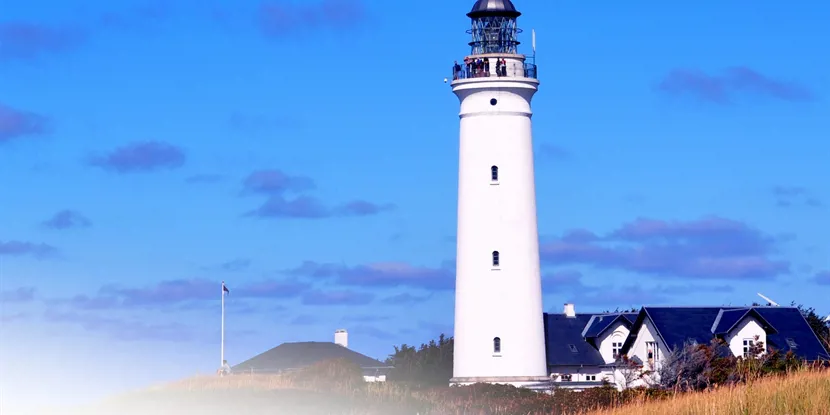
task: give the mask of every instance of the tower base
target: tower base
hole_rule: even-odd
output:
[[[478,383],[499,384],[511,385],[517,387],[533,389],[548,389],[551,385],[551,378],[544,376],[511,376],[497,377],[454,377],[450,379],[450,386],[464,386]]]

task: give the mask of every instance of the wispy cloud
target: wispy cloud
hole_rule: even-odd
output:
[[[452,325],[448,323],[439,322],[435,322],[419,321],[418,326],[419,329],[430,333],[430,338],[434,338],[443,333],[446,336],[452,336],[454,331]]]
[[[180,323],[165,323],[157,324],[141,321],[129,320],[96,314],[47,310],[44,314],[45,320],[55,323],[78,325],[88,331],[100,333],[110,338],[122,341],[160,341],[183,342],[192,341],[197,337],[191,327]]]
[[[814,282],[820,285],[826,285],[830,286],[830,271],[821,271],[823,272],[818,272],[813,278]]]
[[[0,145],[15,139],[27,136],[33,136],[46,134],[50,131],[49,120],[44,116],[31,112],[25,111],[0,103]],[[3,46],[3,39],[0,37],[0,51]]]
[[[220,293],[221,286],[219,281],[203,279],[183,279],[162,281],[152,285],[138,288],[113,285],[106,285],[100,288],[96,294],[91,296],[82,294],[67,298],[52,299],[47,302],[54,306],[66,305],[79,310],[96,310],[142,308],[155,309],[169,309],[177,307],[188,309],[199,306],[200,302],[216,300]],[[233,299],[281,299],[298,297],[311,288],[310,284],[301,282],[276,280],[263,280],[238,285],[227,283]]]
[[[4,313],[0,313],[0,324],[7,324],[15,322],[24,321],[29,319],[32,317],[30,313],[24,312],[18,312],[8,313],[2,312]]]
[[[822,207],[823,203],[806,188],[798,186],[779,186],[781,185],[773,187],[772,192],[778,207],[782,207],[784,208],[791,207],[797,204],[802,204],[811,207]]]
[[[25,303],[30,302],[34,300],[35,296],[36,289],[33,287],[21,287],[13,290],[0,291],[0,303],[4,304],[15,303]]]
[[[285,117],[281,118],[270,116],[247,114],[236,112],[229,117],[229,124],[231,128],[240,132],[248,134],[257,133],[273,130],[282,127],[289,127],[293,128],[299,126],[301,122],[294,118]]]
[[[89,165],[120,173],[148,172],[163,169],[175,169],[184,165],[186,158],[184,151],[179,147],[169,144],[156,141],[146,141],[129,144],[118,148],[103,156],[92,156],[87,161]]]
[[[433,290],[453,290],[455,282],[454,278],[455,274],[453,265],[450,261],[438,268],[421,267],[399,262],[376,263],[351,267],[337,264],[324,264],[308,261],[297,268],[288,271],[289,275],[309,277],[316,279],[323,278],[331,278],[337,283],[342,285],[368,287],[401,287],[405,286]]]
[[[261,4],[258,11],[258,23],[263,33],[271,37],[283,37],[309,31],[318,31],[322,29],[332,29],[338,31],[361,27],[368,17],[366,6],[362,0],[329,0],[298,2],[289,2],[285,0],[278,1],[266,1]]]
[[[349,332],[362,337],[370,337],[381,340],[390,340],[396,337],[393,333],[386,331],[370,325],[361,324],[353,327],[349,329]]]
[[[251,265],[252,260],[244,258],[239,258],[224,263],[219,266],[220,269],[227,272],[239,272],[248,269]]]
[[[19,241],[0,241],[0,256],[19,256],[30,255],[40,259],[54,257],[59,253],[56,247],[43,243],[35,243]]]
[[[677,69],[672,71],[663,79],[657,88],[662,92],[676,95],[689,94],[705,101],[724,104],[730,102],[733,96],[742,93],[769,97],[786,101],[808,101],[814,99],[814,94],[806,88],[795,83],[775,79],[762,74],[748,67],[733,67],[728,69],[721,75],[711,75],[699,70],[687,69]]]
[[[223,179],[223,175],[214,174],[198,174],[187,177],[185,180],[186,183],[191,184],[202,184],[215,183],[220,181]]]
[[[571,153],[564,148],[560,146],[548,143],[541,143],[536,149],[535,153],[540,160],[550,160],[554,161],[567,160],[571,158]]]
[[[313,189],[316,187],[314,182],[310,177],[290,175],[278,169],[264,169],[254,171],[247,176],[242,183],[243,187],[243,194],[262,194],[271,196],[276,195],[282,195],[288,192],[301,192]]]
[[[145,2],[134,7],[108,11],[84,17],[74,23],[48,24],[32,21],[14,21],[0,22],[0,62],[32,62],[41,60],[48,56],[71,52],[79,48],[92,36],[103,34],[112,30],[129,30],[142,29],[169,16],[171,3],[160,1]]]
[[[291,175],[277,169],[256,170],[245,178],[242,184],[242,195],[250,195],[255,194],[266,195],[267,199],[259,207],[244,214],[245,217],[268,218],[320,219],[335,217],[371,216],[396,209],[394,204],[379,204],[363,200],[354,200],[344,204],[331,207],[316,197],[303,193],[316,188],[314,181],[308,177]],[[288,197],[286,193],[294,193],[298,196]]]
[[[63,230],[73,228],[84,228],[92,226],[92,222],[87,218],[78,212],[66,209],[58,212],[49,219],[43,222],[42,225],[50,229]]]
[[[115,11],[107,11],[96,18],[96,26],[102,29],[109,29],[132,30],[144,28],[151,24],[157,23],[166,19],[172,15],[172,2],[156,1],[151,2],[144,2],[135,6]]]
[[[790,272],[790,262],[773,258],[782,240],[762,233],[741,222],[713,216],[691,221],[665,221],[641,218],[629,223],[601,238],[586,230],[571,231],[556,239],[542,244],[540,248],[540,255],[543,262],[554,265],[569,264],[587,264],[602,268],[612,268],[653,275],[701,279],[771,279]]]
[[[300,196],[293,199],[289,199],[282,196],[271,196],[260,207],[246,213],[246,217],[272,218],[319,219],[335,217],[358,217],[375,215],[396,209],[394,204],[378,204],[363,200],[357,200],[341,205],[330,207],[316,197],[310,196]]]
[[[385,321],[389,321],[391,317],[387,315],[346,315],[341,318],[341,322],[350,323],[373,323]]]
[[[325,291],[316,290],[305,293],[302,298],[302,303],[306,305],[326,306],[347,305],[366,305],[371,303],[375,299],[375,294],[356,292],[347,290]]]
[[[599,306],[615,308],[639,307],[643,305],[655,305],[672,303],[679,297],[692,293],[724,293],[733,292],[734,288],[729,285],[712,285],[690,284],[665,285],[661,284],[654,285],[640,284],[618,285],[596,285],[586,284],[582,273],[572,270],[559,270],[543,274],[543,291],[548,294],[555,294],[566,297],[569,302],[590,306]]]
[[[35,61],[48,55],[62,53],[72,50],[82,43],[86,36],[84,32],[78,28],[66,26],[53,26],[39,23],[18,21],[0,22],[0,62],[19,61]]]
[[[413,295],[409,293],[404,293],[400,294],[387,297],[381,300],[381,303],[389,305],[402,306],[409,306],[415,304],[422,303],[427,301],[432,297],[429,295],[419,296]]]
[[[311,325],[317,324],[319,322],[319,318],[313,315],[303,314],[305,315],[300,315],[293,318],[289,323],[291,325],[296,325],[300,326]]]

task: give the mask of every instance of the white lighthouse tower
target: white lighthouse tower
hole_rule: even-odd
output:
[[[451,384],[460,385],[481,382],[526,386],[547,381],[547,372],[540,272],[531,119],[531,101],[538,88],[535,63],[526,62],[526,57],[517,51],[519,30],[516,21],[520,14],[510,0],[478,0],[467,15],[471,20],[471,54],[453,66],[452,92],[460,99],[460,140],[454,345],[454,370]]]

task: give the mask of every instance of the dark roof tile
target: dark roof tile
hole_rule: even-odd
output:
[[[385,367],[389,365],[332,342],[296,342],[294,343],[284,343],[232,367],[233,371],[273,372],[296,369],[309,366],[325,360],[344,358],[350,360],[364,369],[370,368]]]
[[[646,316],[653,322],[658,335],[671,350],[691,340],[700,344],[708,344],[716,334],[723,335],[736,325],[745,315],[749,314],[758,319],[767,332],[767,345],[784,352],[792,350],[798,357],[809,360],[830,359],[830,354],[820,342],[798,309],[793,307],[645,307],[639,315],[621,352],[627,354]]]
[[[830,354],[824,347],[800,311],[795,307],[755,307],[756,311],[764,317],[771,325],[777,329],[778,333],[767,335],[767,345],[785,353],[791,350],[798,357],[809,360],[830,360]],[[795,344],[795,349],[790,342]],[[792,342],[786,340],[791,338]]]
[[[615,313],[613,314],[608,314],[594,315],[593,317],[586,326],[583,332],[583,336],[587,338],[595,338],[601,335],[617,321],[621,321],[626,327],[630,327],[636,319],[637,315],[636,313]]]
[[[574,317],[568,317],[563,314],[550,314],[544,313],[544,321],[547,362],[549,366],[576,365],[604,365],[605,361],[597,350],[584,340],[582,334],[583,330],[593,315],[589,314],[578,314]]]

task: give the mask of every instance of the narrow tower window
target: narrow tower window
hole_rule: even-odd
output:
[[[500,337],[495,337],[493,340],[493,352],[496,353],[501,353],[501,342]]]
[[[491,180],[495,182],[496,181],[498,181],[499,170],[497,166],[492,166],[491,169]]]
[[[498,267],[499,265],[499,251],[493,251],[492,254],[492,264],[494,267]]]

